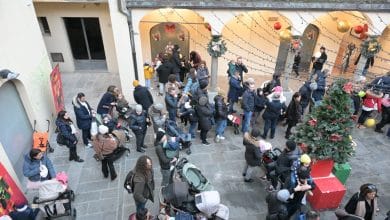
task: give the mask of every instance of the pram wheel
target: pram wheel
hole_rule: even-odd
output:
[[[70,190],[70,200],[73,201],[75,200],[75,195],[73,190]]]
[[[73,218],[75,220],[77,216],[77,212],[75,208],[73,209],[72,210],[72,215],[71,215]]]

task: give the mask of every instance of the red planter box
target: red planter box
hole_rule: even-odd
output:
[[[314,178],[314,182],[316,186],[313,191],[313,196],[308,196],[308,199],[313,209],[317,210],[334,209],[338,208],[346,191],[346,189],[340,181],[334,176],[323,178]]]
[[[318,160],[312,163],[311,168],[311,175],[313,178],[324,177],[328,177],[331,173],[334,165],[334,161],[330,159],[326,160]]]

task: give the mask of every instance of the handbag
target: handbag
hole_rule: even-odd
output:
[[[56,142],[60,145],[67,145],[67,139],[59,132],[57,135]]]

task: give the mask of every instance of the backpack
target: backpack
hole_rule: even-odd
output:
[[[345,211],[350,214],[355,214],[355,211],[357,207],[357,204],[359,200],[359,192],[358,192],[354,194],[350,199],[345,206]]]
[[[124,186],[124,187],[128,192],[130,194],[134,192],[134,182],[135,172],[132,170],[130,170],[130,171],[127,175],[125,179]]]

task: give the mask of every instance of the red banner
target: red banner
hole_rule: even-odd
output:
[[[0,162],[0,216],[5,215],[14,210],[14,205],[16,204],[20,204],[22,203],[27,204],[27,201],[24,195],[20,190],[3,165]]]
[[[57,114],[60,111],[65,109],[64,102],[64,98],[62,86],[61,74],[59,70],[59,65],[57,64],[51,73],[50,76],[52,91],[53,96],[56,110]]]

